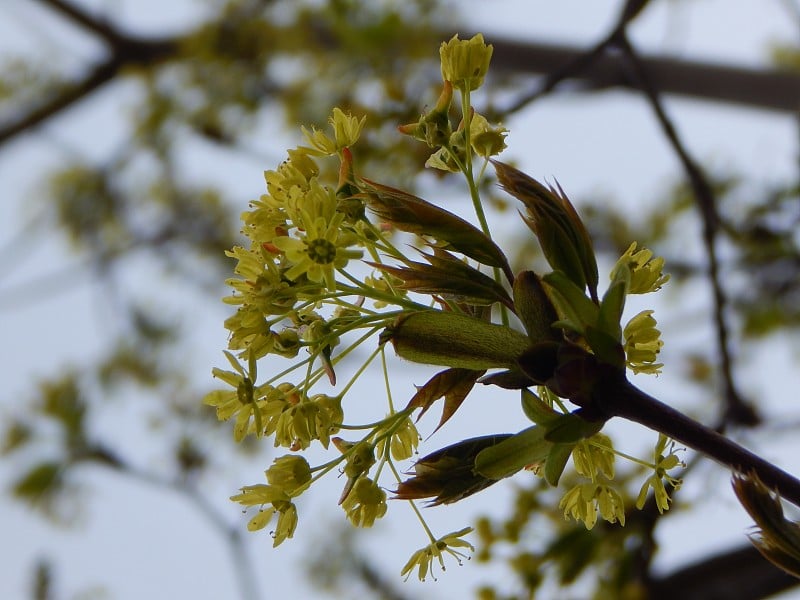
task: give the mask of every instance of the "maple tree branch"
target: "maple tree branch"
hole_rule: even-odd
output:
[[[769,597],[797,586],[800,582],[765,559],[754,546],[749,545],[717,554],[659,577],[651,579],[648,583],[648,597],[652,600],[673,600],[677,598],[684,600],[706,600],[716,598],[735,598],[739,600],[758,600]]]
[[[640,424],[677,441],[736,472],[755,472],[765,485],[776,490],[781,497],[800,507],[800,480],[712,429],[694,420],[635,387],[622,375],[609,371],[606,377],[601,377],[592,396],[592,407],[607,417],[620,417]]]

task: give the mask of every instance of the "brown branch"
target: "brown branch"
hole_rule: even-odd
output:
[[[151,39],[129,36],[114,28],[106,22],[92,17],[87,13],[66,0],[38,0],[44,5],[58,12],[79,25],[101,37],[109,47],[109,54],[107,58],[92,68],[76,82],[67,85],[48,98],[39,103],[27,112],[0,125],[0,147],[15,137],[60,114],[112,80],[125,68],[131,66],[147,66],[164,60],[176,54],[179,47],[179,38],[167,38]]]
[[[800,109],[800,75],[773,69],[750,69],[698,61],[690,61],[654,56],[640,56],[641,63],[654,83],[662,93],[715,102],[723,102],[756,109],[793,113]],[[496,70],[518,73],[550,73],[582,59],[588,50],[576,47],[556,44],[535,43],[487,36],[487,41],[494,46],[492,67]],[[613,87],[636,88],[636,82],[632,81],[626,68],[624,57],[604,52],[585,67],[569,73],[564,79],[578,81],[591,89],[601,89]],[[534,92],[525,94],[510,105],[520,107],[541,93],[541,86],[537,86]]]
[[[42,4],[54,11],[58,12],[65,16],[73,22],[86,29],[96,34],[111,44],[117,43],[121,38],[120,34],[117,30],[104,20],[90,16],[88,13],[70,2],[63,0],[37,0]]]
[[[162,61],[176,54],[179,44],[177,39],[167,38],[160,40],[147,40],[131,38],[123,38],[115,45],[109,58],[94,67],[76,83],[68,85],[28,112],[0,125],[0,147],[14,138],[60,114],[112,80],[125,68],[131,66],[145,66]]]
[[[682,443],[734,471],[747,472],[754,471],[766,485],[776,490],[782,497],[800,507],[800,480],[727,438],[716,431],[698,422],[643,392],[628,382],[622,374],[609,370],[598,382],[592,397],[592,409],[597,410],[606,417],[620,417],[640,424]]]
[[[737,600],[760,600],[800,585],[800,581],[784,572],[765,559],[754,546],[750,545],[712,556],[663,576],[649,581],[647,598],[651,600],[709,600],[735,598]]]

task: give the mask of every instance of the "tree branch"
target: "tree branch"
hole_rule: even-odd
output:
[[[765,559],[754,546],[749,545],[709,557],[661,577],[652,579],[648,588],[648,597],[652,600],[673,600],[677,598],[684,600],[718,600],[734,598],[738,600],[759,600],[796,587],[800,581],[784,572]]]
[[[73,22],[99,36],[108,42],[113,45],[120,40],[120,33],[106,21],[92,17],[85,11],[71,3],[64,0],[37,0],[42,4],[54,11],[58,12],[65,16]]]
[[[767,487],[774,488],[783,498],[800,507],[800,480],[706,426],[698,422],[643,392],[624,379],[624,375],[609,371],[607,377],[601,377],[592,396],[593,407],[608,417],[620,417],[640,424],[684,444],[734,471],[745,472],[754,471]]]
[[[758,70],[697,61],[690,61],[654,56],[640,56],[641,63],[660,92],[708,101],[730,103],[745,107],[795,114],[800,107],[800,75],[768,68]],[[494,46],[492,65],[495,70],[519,73],[550,73],[582,59],[587,51],[578,47],[555,44],[535,43],[487,36],[487,40]],[[564,79],[581,81],[590,89],[601,89],[613,87],[637,88],[636,82],[631,80],[625,66],[624,57],[604,52],[588,64],[570,73]],[[512,106],[526,105],[526,99],[540,95],[541,86],[537,84],[536,89],[513,102]]]
[[[108,58],[93,68],[78,81],[68,85],[27,112],[0,125],[0,147],[17,136],[60,114],[112,80],[125,68],[131,66],[148,66],[165,60],[177,53],[179,46],[179,38],[145,39],[126,36],[118,32],[113,32],[103,38],[111,44],[111,51]],[[41,0],[49,3],[55,0]]]

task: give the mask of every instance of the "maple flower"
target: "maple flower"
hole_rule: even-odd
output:
[[[380,488],[375,481],[362,475],[355,483],[341,504],[346,513],[347,517],[354,526],[361,527],[372,527],[376,519],[385,515],[387,508],[385,491]]]
[[[445,571],[444,554],[449,554],[457,559],[458,565],[462,564],[462,558],[469,558],[462,552],[453,548],[467,548],[474,552],[474,546],[462,538],[474,530],[471,526],[449,534],[435,540],[430,544],[416,551],[402,569],[401,576],[405,575],[406,579],[415,568],[418,570],[418,577],[422,582],[431,570],[434,559],[438,560],[441,570]]]
[[[627,365],[636,373],[659,374],[663,363],[655,363],[657,355],[664,343],[660,338],[660,331],[656,328],[657,322],[652,316],[653,310],[645,310],[634,316],[624,328],[623,333],[625,341],[624,346]]]
[[[442,43],[440,49],[441,69],[443,80],[451,82],[454,88],[464,91],[470,91],[478,89],[483,83],[484,78],[487,72],[493,51],[493,46],[485,44],[482,34],[477,34],[469,40],[460,40],[456,34],[447,42]]]

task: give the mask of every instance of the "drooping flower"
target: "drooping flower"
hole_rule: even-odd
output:
[[[659,374],[664,364],[656,362],[657,356],[664,342],[660,339],[660,331],[656,328],[657,322],[652,316],[653,310],[645,310],[634,316],[623,329],[624,345],[627,366],[636,373]]]
[[[401,576],[406,576],[406,580],[411,573],[416,567],[419,580],[424,581],[426,576],[432,569],[433,561],[437,560],[443,572],[446,568],[444,562],[444,555],[448,554],[454,557],[461,566],[463,558],[470,558],[454,548],[466,548],[474,552],[474,546],[462,538],[473,531],[473,527],[467,527],[455,532],[449,533],[442,537],[435,540],[430,544],[416,551],[402,569]]]
[[[653,474],[644,482],[637,497],[636,506],[640,510],[644,507],[649,489],[652,488],[657,508],[660,514],[669,509],[671,499],[663,481],[667,481],[675,491],[680,488],[682,481],[669,475],[668,471],[683,464],[676,455],[672,446],[669,452],[664,453],[669,442],[669,438],[660,433],[654,451],[654,460],[655,466]]]
[[[624,502],[621,495],[612,487],[606,484],[595,482],[588,482],[574,486],[562,498],[558,506],[564,511],[565,518],[572,518],[583,522],[586,528],[591,530],[596,523],[598,514],[605,520],[612,523],[619,521],[623,526],[625,522],[625,513]]]
[[[380,488],[375,481],[362,475],[357,480],[348,494],[341,504],[352,524],[357,527],[372,527],[376,519],[385,515],[387,508],[385,491]]]

